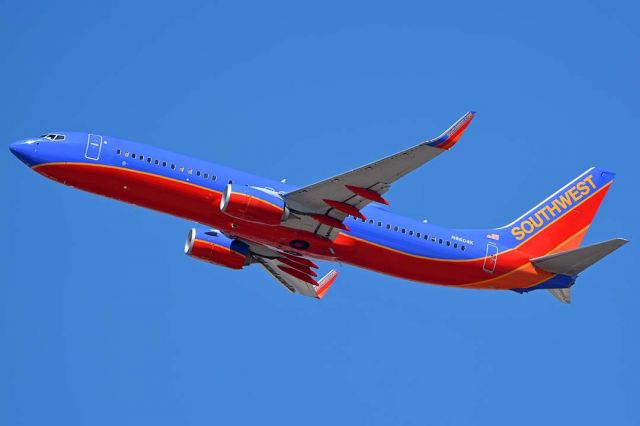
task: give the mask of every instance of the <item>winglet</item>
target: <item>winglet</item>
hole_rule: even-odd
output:
[[[325,296],[326,293],[332,285],[337,277],[339,273],[335,270],[331,270],[321,279],[318,282],[319,285],[315,288],[316,294],[316,298],[321,299]]]
[[[476,112],[472,111],[468,112],[458,120],[442,134],[438,137],[425,143],[430,146],[442,149],[447,150],[455,145],[475,116]]]

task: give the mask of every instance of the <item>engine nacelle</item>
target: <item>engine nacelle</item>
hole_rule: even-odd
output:
[[[289,211],[283,199],[277,193],[247,186],[243,186],[238,188],[233,188],[231,183],[226,186],[222,196],[220,206],[220,210],[226,214],[239,219],[269,225],[277,225],[286,220],[289,215]]]
[[[184,249],[186,254],[192,257],[211,263],[235,269],[240,269],[249,264],[250,258],[248,246],[243,242],[233,239],[228,238],[218,231],[209,229],[200,229],[192,228],[188,234]]]

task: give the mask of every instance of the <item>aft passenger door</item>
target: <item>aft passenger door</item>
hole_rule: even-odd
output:
[[[483,266],[483,270],[488,273],[493,273],[495,269],[497,264],[498,252],[498,247],[492,243],[488,243],[486,249],[486,253],[484,262]]]
[[[86,150],[85,154],[85,158],[93,160],[99,160],[99,158],[103,141],[100,135],[89,134],[88,137]]]

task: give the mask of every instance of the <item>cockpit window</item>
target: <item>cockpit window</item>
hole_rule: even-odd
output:
[[[57,134],[45,134],[40,136],[42,138],[54,141],[61,141],[65,139],[65,135]]]

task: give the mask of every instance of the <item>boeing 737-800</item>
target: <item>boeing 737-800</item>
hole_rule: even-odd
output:
[[[580,245],[614,177],[615,173],[599,168],[590,168],[521,216],[503,227],[482,229],[450,229],[393,214],[385,207],[388,203],[383,196],[398,179],[452,148],[474,118],[474,112],[468,112],[438,137],[377,161],[307,186],[297,187],[146,145],[93,133],[55,132],[13,143],[9,148],[21,161],[41,175],[69,186],[177,216],[201,224],[188,232],[184,251],[190,256],[214,264],[236,269],[258,263],[290,292],[322,299],[338,274],[334,269],[318,280],[315,260],[341,262],[409,280],[461,288],[511,290],[521,293],[545,288],[563,302],[570,303],[570,289],[580,272],[627,242],[620,238],[585,246]]]

